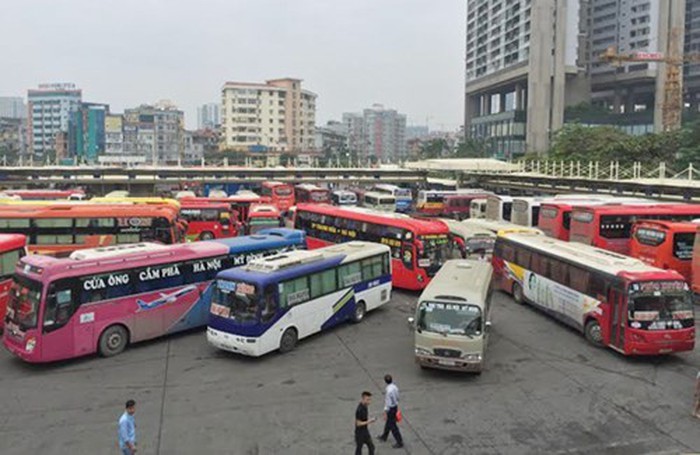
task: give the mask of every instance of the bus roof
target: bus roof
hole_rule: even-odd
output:
[[[296,184],[295,188],[305,190],[310,190],[308,191],[315,190],[326,190],[326,189],[312,183],[304,183],[300,184]]]
[[[502,195],[492,194],[487,196],[487,199],[492,200],[499,200],[505,202],[511,202],[513,201],[513,197],[505,195]]]
[[[0,252],[3,252],[25,247],[26,245],[26,239],[25,235],[19,234],[0,234]]]
[[[36,254],[23,257],[16,267],[16,273],[38,279],[56,279],[69,276],[102,273],[131,268],[144,267],[170,261],[176,258],[183,261],[212,256],[228,254],[227,246],[213,241],[182,244],[162,245],[146,243],[131,247],[113,247],[89,249],[78,254],[72,255],[67,258],[58,258]]]
[[[486,228],[476,223],[466,223],[450,219],[442,218],[438,218],[439,220],[447,225],[451,233],[459,235],[463,237],[484,236],[495,237],[498,230],[494,231]]]
[[[429,301],[438,301],[454,303],[467,303],[481,307],[485,305],[493,269],[490,263],[472,260],[459,259],[446,261],[420,295],[418,302]]]
[[[138,204],[157,205],[161,204],[166,205],[171,205],[175,207],[180,207],[180,203],[178,200],[170,198],[154,197],[97,197],[89,200],[88,203],[100,203],[104,204],[115,203],[129,203]]]
[[[696,204],[680,204],[656,203],[646,202],[648,203],[630,204],[607,203],[602,205],[584,206],[579,207],[574,205],[573,210],[578,210],[591,211],[602,215],[617,214],[641,215],[666,214],[689,214],[698,213],[700,216],[700,205]]]
[[[392,199],[396,199],[393,195],[385,193],[374,191],[368,191],[364,193],[364,197],[371,196],[369,197],[381,198]]]
[[[654,204],[654,201],[640,198],[627,198],[629,197],[619,198],[611,197],[607,199],[604,198],[596,200],[549,200],[545,202],[542,202],[541,207],[554,207],[570,211],[575,207],[599,206],[609,204],[614,204],[618,205],[620,204],[635,205]]]
[[[233,254],[244,251],[249,247],[251,243],[260,243],[265,242],[270,245],[270,248],[280,248],[292,244],[302,244],[305,239],[305,235],[304,231],[285,228],[270,228],[259,231],[257,234],[247,236],[224,238],[207,241],[222,244],[229,248],[229,252]]]
[[[265,204],[253,203],[250,207],[249,215],[279,216],[280,213],[277,207],[271,204]]]
[[[198,201],[194,201],[187,199],[180,200],[182,209],[202,209],[211,208],[227,210],[231,208],[229,203],[218,202]]]
[[[299,204],[297,207],[297,212],[304,211],[316,213],[329,216],[340,216],[358,221],[362,221],[388,225],[394,227],[405,228],[413,231],[416,235],[429,234],[448,234],[449,230],[445,224],[439,221],[423,219],[417,219],[398,213],[379,211],[365,208],[351,207],[338,207],[325,204]]]
[[[342,263],[361,259],[372,255],[391,252],[388,246],[370,242],[353,241],[312,250],[298,250],[279,254],[251,261],[247,265],[223,271],[217,275],[217,279],[224,279],[234,281],[243,281],[253,283],[259,286],[263,286],[317,272]]]
[[[178,209],[172,206],[164,205],[92,204],[84,205],[57,205],[35,206],[4,206],[0,205],[0,218],[59,218],[63,217],[78,218],[125,217],[160,217],[173,218],[177,217]]]
[[[682,280],[682,276],[676,272],[669,270],[664,270],[648,265],[640,260],[606,250],[575,242],[568,242],[540,235],[525,233],[502,233],[498,236],[518,244],[536,250],[545,252],[574,264],[578,264],[587,268],[601,271],[613,276],[628,276],[638,278],[654,279],[648,275],[663,273],[677,274],[677,279]],[[676,279],[676,276],[670,278]]]
[[[504,221],[500,221],[485,219],[471,218],[462,221],[461,224],[472,227],[481,228],[496,234],[500,232],[530,232],[540,234],[544,234],[540,229],[533,227],[527,227]]]

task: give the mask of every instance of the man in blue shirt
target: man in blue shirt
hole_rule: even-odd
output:
[[[134,417],[135,409],[135,401],[130,399],[126,403],[126,410],[121,416],[118,422],[118,435],[119,447],[123,454],[124,455],[133,455],[137,452],[136,445],[136,438]]]

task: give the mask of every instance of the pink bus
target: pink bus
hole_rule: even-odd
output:
[[[285,229],[272,229],[255,236],[230,238],[186,244],[164,245],[149,243],[122,245],[77,251],[67,258],[33,255],[23,257],[17,266],[8,304],[3,343],[10,352],[27,362],[50,362],[99,352],[102,356],[112,356],[121,353],[128,344],[206,325],[211,295],[209,285],[219,271],[235,266],[245,265],[249,259],[305,246],[304,232]]]

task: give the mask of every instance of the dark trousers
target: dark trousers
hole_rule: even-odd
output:
[[[402,445],[403,443],[401,434],[397,424],[397,420],[396,418],[398,410],[398,407],[391,407],[387,413],[387,416],[383,433],[382,432],[381,438],[385,440],[387,439],[389,432],[391,432],[397,444]]]
[[[369,431],[364,431],[355,434],[355,440],[356,444],[355,455],[361,455],[362,451],[363,445],[367,445],[369,453],[369,455],[374,455],[375,451],[375,448]]]

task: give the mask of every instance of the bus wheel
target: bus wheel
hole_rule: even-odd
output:
[[[360,301],[356,305],[352,320],[353,320],[354,323],[358,323],[362,321],[363,320],[366,313],[366,306],[364,302]]]
[[[280,341],[280,345],[279,349],[281,353],[286,353],[294,349],[297,343],[298,339],[297,331],[293,328],[288,328],[283,334]]]
[[[522,287],[518,283],[514,283],[512,289],[512,294],[514,299],[516,303],[520,304],[524,304],[524,299]]]
[[[603,346],[603,341],[602,330],[598,322],[594,318],[586,323],[584,332],[587,340],[594,345],[599,347]]]
[[[212,240],[214,237],[214,235],[210,232],[203,232],[200,236],[200,240],[204,241],[208,240]]]
[[[100,337],[99,342],[99,353],[104,357],[110,357],[121,353],[126,347],[128,343],[128,333],[125,327],[120,325],[112,325],[105,330]]]

